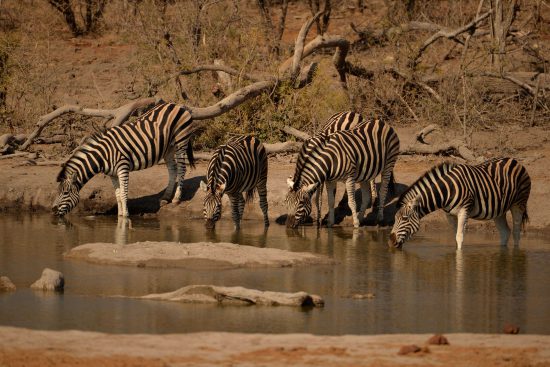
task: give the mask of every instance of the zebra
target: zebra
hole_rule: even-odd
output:
[[[371,123],[360,114],[352,111],[346,111],[333,114],[327,120],[316,134],[330,134],[338,131],[347,130],[351,130],[369,123]],[[298,155],[297,162],[297,170],[301,170],[304,164],[305,160],[311,149],[309,145],[311,143],[308,139],[303,145]],[[321,219],[321,205],[320,203],[322,188],[316,191],[316,196],[315,201],[317,209],[317,217],[316,221],[319,226]],[[364,204],[373,203],[377,195],[376,186],[374,179],[370,181],[370,195],[369,200]],[[393,172],[391,173],[389,184],[389,191],[394,191],[394,185],[395,185]],[[347,201],[347,192],[345,192],[342,201]],[[365,199],[365,194],[362,198],[362,203]]]
[[[334,194],[337,181],[345,181],[349,207],[352,211],[354,227],[358,227],[366,209],[367,201],[362,199],[361,210],[357,213],[354,193],[356,181],[360,183],[363,199],[368,193],[368,182],[374,179],[378,174],[382,174],[382,180],[380,194],[380,204],[378,209],[377,220],[382,222],[384,203],[389,180],[399,153],[399,139],[393,128],[381,121],[377,120],[350,130],[338,131],[332,134],[322,133],[316,135],[307,142],[306,154],[297,161],[296,169],[293,177],[287,180],[289,190],[285,199],[288,214],[286,223],[288,227],[295,227],[303,222],[311,211],[311,197],[314,192],[321,189],[322,185],[326,183],[329,211],[328,226],[332,226],[334,222]]]
[[[398,208],[388,244],[400,248],[419,228],[420,219],[426,215],[438,209],[442,209],[446,212],[449,223],[453,225],[456,235],[456,241],[458,249],[462,247],[465,227],[468,218],[483,220],[493,219],[500,234],[501,245],[507,245],[510,233],[506,218],[506,212],[511,211],[513,219],[513,234],[515,245],[519,244],[521,227],[528,221],[527,206],[531,185],[529,176],[525,168],[513,158],[496,158],[477,165],[443,163],[434,167],[428,171],[407,189],[400,197],[397,203]]]
[[[260,206],[263,213],[265,227],[269,227],[267,195],[267,185],[268,163],[266,150],[260,140],[250,135],[245,135],[232,138],[228,143],[217,148],[208,164],[207,173],[207,182],[201,181],[200,186],[206,193],[204,201],[204,217],[206,221],[206,227],[212,229],[221,216],[222,206],[222,198],[225,192],[229,197],[232,207],[232,217],[235,229],[239,229],[244,210],[245,200],[242,193],[247,192],[247,201],[252,200],[256,189],[259,195]]]
[[[58,194],[52,208],[53,213],[59,216],[65,215],[77,205],[81,188],[96,174],[103,173],[111,177],[115,192],[119,216],[128,217],[127,199],[128,191],[129,172],[151,167],[164,158],[169,172],[169,182],[161,201],[161,206],[173,198],[173,203],[179,203],[182,197],[183,179],[186,172],[186,162],[189,161],[190,166],[194,168],[194,162],[191,139],[195,126],[190,113],[185,107],[171,103],[163,103],[154,107],[134,121],[99,132],[94,133],[83,142],[63,165],[57,177],[59,183]]]

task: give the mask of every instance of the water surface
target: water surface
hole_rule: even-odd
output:
[[[467,233],[462,251],[456,251],[452,232],[420,233],[400,251],[390,251],[386,245],[388,230],[340,228],[318,230],[313,226],[291,231],[274,223],[265,233],[261,222],[245,221],[241,232],[235,234],[230,221],[221,221],[214,232],[205,230],[202,221],[179,218],[168,220],[133,218],[131,231],[121,231],[114,217],[70,217],[70,221],[58,221],[47,215],[1,215],[0,220],[0,275],[8,275],[18,288],[17,292],[0,294],[0,325],[45,329],[76,329],[120,333],[169,333],[203,331],[234,331],[241,332],[339,334],[464,332],[499,333],[506,322],[518,324],[525,333],[550,334],[550,240],[538,234],[527,234],[519,247],[500,247],[496,233]],[[276,269],[204,270],[160,269],[95,265],[73,260],[63,260],[62,254],[71,248],[88,242],[134,242],[143,240],[192,242],[197,241],[220,241],[328,255],[340,263],[335,266],[316,266]],[[190,284],[210,284],[278,291],[305,291],[323,296],[327,304],[321,309],[302,309],[287,307],[193,305],[110,297],[114,295],[135,296],[171,291]],[[28,288],[46,266],[64,272],[67,287],[63,294],[35,292]],[[373,293],[373,299],[352,299],[349,295]]]

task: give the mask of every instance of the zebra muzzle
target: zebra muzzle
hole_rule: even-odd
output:
[[[210,219],[206,219],[205,223],[205,227],[208,229],[214,229],[215,227],[215,221]]]
[[[402,243],[398,243],[397,241],[397,237],[395,233],[391,233],[388,242],[388,246],[398,248],[400,248]]]

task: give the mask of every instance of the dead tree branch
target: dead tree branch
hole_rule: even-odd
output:
[[[81,106],[73,105],[65,105],[39,118],[38,122],[36,124],[36,128],[27,138],[27,139],[20,148],[22,150],[26,150],[41,133],[44,128],[53,120],[67,113],[75,113],[87,116],[101,117],[109,120],[113,119],[110,125],[111,127],[120,125],[123,122],[137,109],[143,108],[160,103],[162,100],[159,98],[147,98],[129,103],[116,109],[110,110],[95,109],[85,108]]]
[[[442,29],[433,35],[422,44],[416,54],[413,58],[411,63],[413,67],[418,64],[418,60],[422,55],[425,50],[434,42],[441,38],[456,39],[457,36],[468,31],[473,32],[478,27],[480,23],[490,16],[494,12],[491,10],[479,16],[467,24],[461,27],[451,31]]]
[[[310,139],[311,137],[310,135],[306,133],[294,128],[290,126],[285,125],[282,129],[282,131],[289,135],[291,135],[297,137],[297,138],[305,141],[306,140]]]

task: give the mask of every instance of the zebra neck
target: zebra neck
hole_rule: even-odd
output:
[[[101,172],[105,172],[106,165],[103,158],[99,158],[98,155],[94,155],[84,150],[81,150],[74,153],[72,157],[69,160],[66,165],[67,169],[73,173],[77,176],[80,187],[84,186],[89,180],[97,174]]]
[[[417,201],[416,206],[419,218],[421,218],[432,212],[442,208],[447,200],[446,201],[447,192],[445,187],[441,187],[440,182],[432,182],[431,185],[416,185],[410,189],[403,204],[405,205],[413,200]]]

